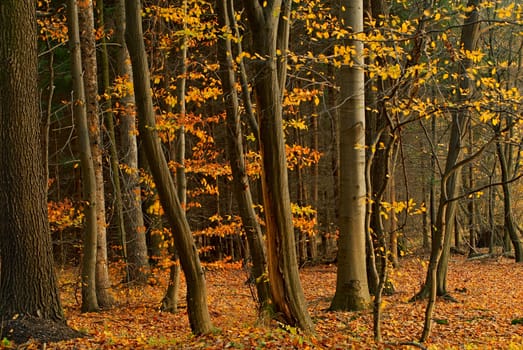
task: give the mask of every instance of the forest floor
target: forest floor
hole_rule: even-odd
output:
[[[303,268],[300,273],[310,313],[316,325],[315,337],[302,335],[294,329],[285,331],[271,322],[258,320],[251,291],[246,281],[248,274],[238,263],[209,264],[205,266],[208,289],[209,308],[216,330],[211,334],[199,337],[191,335],[188,323],[183,278],[180,293],[181,303],[177,314],[159,312],[159,307],[167,282],[167,273],[157,273],[156,283],[142,287],[132,287],[122,284],[114,287],[114,295],[119,304],[113,309],[96,313],[80,313],[80,292],[77,281],[78,270],[66,269],[60,273],[61,293],[68,323],[71,327],[87,334],[84,338],[46,344],[45,349],[296,349],[413,349],[422,347],[405,344],[417,341],[421,333],[426,301],[409,303],[409,299],[418,291],[424,280],[426,263],[416,256],[401,259],[401,266],[390,274],[397,292],[386,297],[383,307],[383,343],[374,343],[372,329],[372,312],[331,312],[327,311],[335,290],[336,269],[335,265],[322,265]],[[505,258],[476,260],[470,261],[460,256],[452,256],[448,280],[449,290],[457,302],[439,300],[436,306],[432,336],[423,346],[432,349],[523,349],[523,325],[511,323],[523,317],[523,266]],[[42,348],[36,343],[27,342],[23,348]],[[119,269],[115,268],[113,278],[119,278]]]

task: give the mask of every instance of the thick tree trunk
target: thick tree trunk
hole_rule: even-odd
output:
[[[103,169],[102,158],[102,146],[100,130],[100,121],[98,103],[98,82],[96,52],[96,42],[95,37],[93,4],[92,0],[78,1],[78,12],[82,58],[83,78],[85,90],[85,99],[92,157],[95,175],[96,185],[97,239],[96,276],[96,290],[99,306],[102,308],[109,308],[115,303],[109,291],[111,284],[108,269],[107,246],[104,189]]]
[[[82,290],[82,312],[89,312],[98,311],[99,307],[96,291],[96,272],[97,228],[97,210],[96,183],[90,144],[85,101],[84,85],[82,75],[82,62],[80,44],[80,38],[76,0],[70,0],[68,7],[68,29],[71,54],[71,66],[73,82],[73,112],[79,141],[80,157],[80,163],[82,174],[82,186],[84,205],[85,224],[83,242],[83,251],[81,272]]]
[[[336,287],[336,291],[330,307],[333,310],[360,310],[368,308],[371,302],[367,280],[365,254],[365,224],[366,202],[365,163],[365,113],[363,55],[363,42],[355,40],[348,40],[348,45],[353,46],[354,53],[351,66],[345,65],[340,68],[340,97],[341,101],[339,118],[340,132],[340,189],[339,218],[340,236],[338,242],[338,267]],[[346,25],[355,34],[363,31],[363,0],[349,0],[343,2],[341,17]]]
[[[218,0],[217,12],[219,25],[227,31],[219,40],[219,53],[220,69],[219,73],[222,84],[224,100],[227,115],[228,149],[229,159],[233,177],[234,193],[239,206],[240,214],[250,250],[252,262],[251,274],[256,287],[260,311],[268,307],[270,300],[270,289],[268,279],[264,277],[267,266],[264,243],[261,228],[255,211],[244,159],[243,142],[239,112],[239,103],[237,93],[235,88],[236,76],[233,69],[232,52],[232,47],[230,38],[231,28],[230,18],[235,14],[228,9],[232,9],[232,0]]]
[[[256,94],[260,136],[260,148],[262,159],[262,182],[267,240],[268,272],[275,315],[279,316],[284,323],[301,328],[304,332],[312,332],[314,327],[311,319],[308,313],[298,272],[295,248],[294,232],[290,201],[282,113],[282,92],[284,88],[286,61],[276,51],[286,53],[289,31],[290,1],[275,0],[266,2],[263,7],[258,1],[244,1],[250,27],[253,34],[253,46],[256,54],[264,58],[258,61],[257,72],[254,81],[254,89]]]
[[[47,213],[47,183],[42,159],[38,96],[36,10],[34,1],[26,0],[2,1],[0,8],[0,80],[0,180],[0,247],[2,263],[0,265],[0,316],[3,326],[6,321],[20,316],[52,320],[61,323],[65,323],[58,290],[58,285],[54,270]],[[9,337],[8,332],[2,332],[3,336]]]
[[[128,90],[120,99],[121,109],[119,114],[120,122],[120,151],[124,168],[122,175],[122,196],[124,224],[126,235],[126,248],[129,280],[139,283],[146,283],[149,272],[149,267],[146,238],[146,231],[143,214],[138,162],[138,154],[134,93]],[[116,41],[119,45],[117,55],[117,75],[127,81],[132,81],[132,70],[125,40],[125,0],[119,0],[117,6],[115,36]]]
[[[125,5],[127,18],[126,39],[132,64],[134,86],[137,106],[139,130],[155,183],[157,187],[161,203],[173,231],[175,245],[180,257],[180,262],[186,278],[187,290],[187,300],[189,321],[193,333],[198,334],[208,333],[212,330],[212,326],[208,309],[204,274],[200,262],[195,244],[183,209],[181,205],[157,134],[150,85],[150,77],[145,49],[141,19],[141,5],[139,0],[126,0]]]

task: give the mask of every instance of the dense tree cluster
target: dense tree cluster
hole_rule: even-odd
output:
[[[52,264],[79,264],[83,312],[91,312],[115,306],[109,263],[122,263],[128,283],[146,285],[157,267],[169,266],[171,279],[161,309],[176,312],[180,271],[186,276],[188,320],[195,335],[212,332],[202,261],[243,261],[248,269],[261,315],[268,315],[287,326],[314,333],[298,274],[300,265],[337,261],[337,283],[330,309],[353,311],[373,308],[375,339],[380,340],[382,293],[394,290],[387,273],[399,264],[401,255],[421,248],[430,253],[425,285],[412,299],[428,298],[422,341],[428,338],[436,296],[450,297],[446,279],[451,248],[468,255],[503,253],[523,262],[519,209],[520,199],[512,195],[520,186],[523,113],[523,6],[514,0],[373,0],[313,1],[291,0],[244,1],[222,0],[132,1],[128,0],[6,1],[0,4],[0,140],[3,152],[0,161],[0,259],[0,315],[4,321],[20,315],[65,324]]]

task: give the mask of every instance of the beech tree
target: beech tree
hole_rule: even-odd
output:
[[[256,96],[262,164],[262,183],[267,241],[268,273],[272,300],[275,314],[286,324],[299,327],[306,332],[313,332],[314,326],[308,313],[298,272],[288,179],[283,123],[282,102],[286,79],[286,55],[288,48],[290,26],[291,0],[243,1],[246,10],[252,35],[252,44],[254,52],[259,58],[256,62],[256,73],[253,85]]]
[[[77,1],[80,33],[80,37],[81,53],[82,57],[83,79],[85,91],[85,100],[92,158],[95,175],[96,193],[97,234],[96,281],[96,290],[99,306],[103,308],[107,308],[113,305],[114,301],[109,291],[111,285],[108,268],[106,219],[104,183],[102,157],[103,148],[101,138],[100,116],[99,112],[98,95],[98,74],[96,52],[96,43],[94,23],[94,9],[92,0],[85,1]]]
[[[123,220],[125,235],[125,248],[129,274],[129,279],[137,283],[146,283],[149,269],[144,219],[141,203],[142,198],[141,194],[138,164],[138,150],[134,94],[132,90],[126,89],[119,98],[121,107],[118,111],[120,123],[119,127],[120,135],[120,152],[124,169],[122,173],[122,192]],[[117,57],[117,77],[121,78],[123,84],[132,82],[132,68],[125,40],[126,17],[125,12],[125,0],[119,0],[117,4],[115,23],[115,39],[118,44]]]
[[[83,236],[83,247],[81,263],[82,299],[81,311],[86,312],[99,311],[99,306],[96,291],[96,260],[98,224],[97,213],[96,180],[89,138],[84,86],[82,76],[82,62],[80,44],[80,36],[78,20],[78,12],[76,0],[70,0],[68,6],[68,31],[71,56],[71,69],[73,81],[73,111],[77,134],[79,139],[81,176],[84,205],[85,224]]]
[[[183,209],[180,203],[176,189],[166,161],[156,129],[155,116],[150,86],[150,76],[145,49],[141,19],[141,5],[139,0],[129,0],[125,2],[126,18],[126,41],[132,64],[133,79],[138,117],[138,125],[140,134],[151,171],[158,190],[160,201],[173,231],[175,247],[179,253],[180,263],[186,279],[187,289],[187,302],[189,322],[193,333],[198,334],[208,333],[213,329],[208,309],[204,274],[201,265],[197,250]]]
[[[346,43],[354,52],[351,64],[344,64],[339,71],[340,97],[339,125],[340,131],[340,184],[339,217],[340,236],[338,242],[338,264],[336,292],[331,304],[331,310],[361,310],[370,307],[370,297],[367,279],[365,257],[365,214],[366,210],[365,157],[365,113],[363,57],[363,42],[353,36],[363,31],[363,0],[349,0],[342,3],[341,14],[341,20],[343,25],[350,29],[352,37]]]
[[[218,41],[219,50],[220,74],[227,117],[228,145],[228,152],[234,184],[234,193],[239,206],[240,215],[249,246],[252,259],[251,277],[255,281],[259,305],[261,309],[268,307],[270,302],[269,281],[264,276],[267,266],[265,248],[261,228],[254,207],[250,185],[246,170],[243,145],[243,135],[241,127],[238,95],[235,89],[236,77],[234,69],[231,38],[232,34],[232,18],[234,14],[233,0],[219,0],[217,4],[218,21],[224,32]]]

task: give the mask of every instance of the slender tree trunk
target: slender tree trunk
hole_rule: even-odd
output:
[[[504,226],[506,231],[507,231],[515,251],[515,262],[523,262],[523,248],[516,226],[512,208],[512,199],[509,181],[509,170],[507,164],[507,160],[500,141],[497,141],[496,146],[497,155],[500,162],[503,194],[504,214]]]
[[[73,113],[79,141],[80,157],[80,163],[82,174],[82,185],[84,205],[85,224],[83,242],[83,251],[81,272],[82,290],[82,312],[89,312],[98,311],[99,307],[96,291],[96,267],[97,227],[98,223],[97,218],[97,210],[96,181],[90,144],[85,99],[84,85],[82,77],[82,63],[80,43],[80,35],[78,21],[77,0],[70,0],[68,7],[68,29],[71,54],[71,66],[73,82]]]
[[[111,285],[108,268],[106,226],[104,188],[102,156],[102,147],[98,101],[98,82],[96,52],[96,45],[94,23],[94,12],[92,0],[78,1],[78,12],[82,58],[83,77],[85,90],[85,98],[91,149],[96,182],[97,239],[96,276],[96,290],[99,306],[102,308],[109,308],[113,306],[114,301],[109,291]]]
[[[178,127],[173,144],[170,151],[177,166],[176,170],[175,181],[178,196],[183,209],[185,210],[186,204],[186,190],[187,184],[185,170],[185,130],[186,106],[185,102],[186,88],[186,80],[188,51],[187,24],[183,19],[183,35],[180,48],[181,56],[179,59],[181,63],[181,68],[180,72],[176,78],[177,84],[176,88],[177,100]],[[165,311],[176,312],[178,305],[178,295],[180,276],[180,267],[177,262],[178,256],[173,246],[171,249],[173,263],[170,267],[170,275],[169,284],[162,302],[161,309]],[[187,0],[183,0],[183,5],[184,17],[187,17]],[[173,60],[176,56],[176,51],[172,50],[170,59]]]
[[[425,285],[417,296],[429,296],[427,305],[424,326],[420,341],[425,341],[431,333],[432,317],[437,295],[447,295],[446,279],[450,252],[451,235],[457,201],[452,199],[458,194],[460,175],[460,167],[458,167],[458,161],[461,155],[461,144],[469,119],[468,111],[464,110],[453,114],[451,132],[445,169],[441,183],[441,191],[435,231],[433,237],[431,255]],[[478,7],[480,0],[469,0],[467,6],[473,10],[467,12],[460,40],[465,50],[473,51],[476,46],[477,36],[479,28],[478,18],[479,14]],[[467,70],[471,64],[470,59],[464,58],[460,67],[458,100],[462,102],[471,96],[473,85],[471,80],[468,76]]]
[[[223,93],[227,116],[228,148],[229,160],[233,176],[234,193],[239,206],[240,214],[250,250],[252,262],[251,274],[256,286],[258,301],[260,310],[267,308],[270,303],[270,292],[268,280],[265,275],[267,267],[265,250],[261,228],[256,215],[245,164],[238,98],[235,86],[236,78],[232,58],[232,46],[230,37],[231,31],[231,23],[230,18],[235,15],[232,11],[232,0],[219,0],[217,8],[219,25],[227,31],[219,40],[219,46],[220,76],[222,83]]]
[[[133,78],[138,114],[138,125],[154,180],[157,187],[161,203],[172,228],[175,245],[180,257],[180,262],[185,275],[187,287],[187,300],[189,321],[193,333],[198,334],[210,333],[212,326],[208,309],[204,274],[200,262],[195,244],[183,209],[180,203],[156,130],[155,115],[153,107],[150,84],[150,76],[145,49],[141,19],[141,5],[139,0],[127,0],[125,4],[127,19],[126,38],[133,69]]]
[[[254,80],[254,88],[256,95],[260,134],[260,147],[262,159],[262,182],[267,240],[268,272],[271,289],[271,297],[276,315],[280,317],[281,321],[292,326],[297,326],[306,332],[312,332],[314,328],[312,321],[308,313],[298,272],[295,248],[294,232],[291,209],[283,128],[282,101],[286,75],[286,60],[276,52],[286,53],[288,48],[289,23],[291,2],[287,0],[271,0],[261,4],[257,1],[244,1],[250,27],[253,34],[253,46],[256,54],[264,58],[257,62],[256,73]]]
[[[102,111],[102,116],[104,112],[106,117],[101,119],[105,121],[106,128],[109,136],[110,146],[110,165],[113,188],[114,216],[116,220],[116,230],[121,243],[123,259],[127,260],[126,243],[126,235],[124,221],[121,186],[120,181],[119,160],[116,142],[113,107],[112,98],[106,98],[107,107],[107,111]],[[109,96],[111,88],[109,66],[109,58],[105,32],[101,39],[101,50],[100,54],[101,60],[102,82],[103,92]],[[105,31],[104,8],[104,0],[97,0],[96,5],[97,10],[98,28],[101,28]]]
[[[119,113],[120,125],[120,149],[123,167],[122,178],[122,196],[124,228],[126,233],[126,239],[125,243],[129,280],[140,284],[147,282],[149,268],[146,239],[146,231],[143,214],[138,161],[138,153],[134,95],[132,91],[128,91],[119,99],[122,107]],[[124,80],[122,83],[132,81],[132,69],[125,41],[125,0],[119,0],[117,6],[115,36],[116,41],[119,45],[117,53],[117,70],[116,74]]]
[[[370,307],[370,298],[366,272],[365,251],[365,222],[366,202],[365,165],[365,113],[363,55],[363,42],[349,38],[347,44],[353,47],[352,65],[345,65],[340,68],[340,118],[340,192],[339,215],[340,237],[338,241],[338,267],[336,289],[330,308],[334,310],[361,310]],[[351,33],[358,33],[363,31],[363,0],[347,0],[342,3],[341,17],[347,27],[351,29]]]

